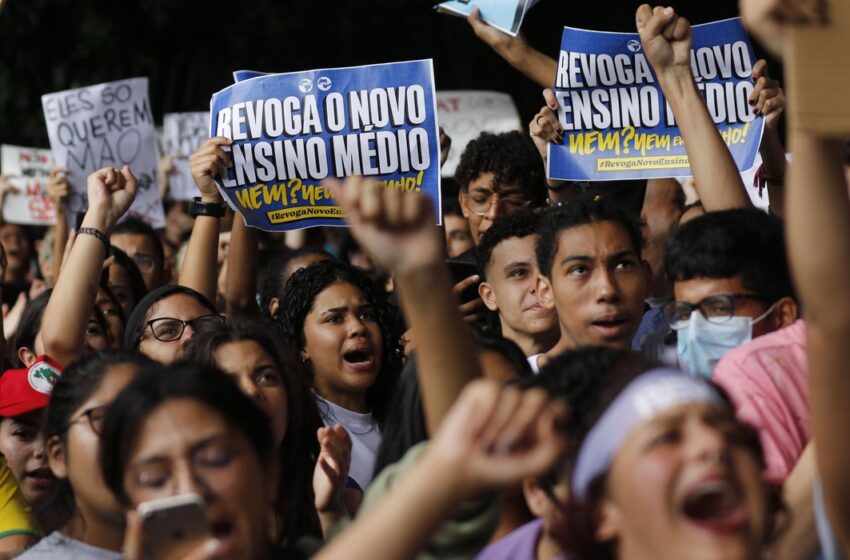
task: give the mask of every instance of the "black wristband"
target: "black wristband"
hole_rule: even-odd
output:
[[[225,206],[222,204],[202,202],[200,197],[194,197],[191,202],[190,209],[190,214],[193,218],[199,216],[206,216],[218,218],[221,218],[225,216]]]
[[[103,243],[106,255],[109,255],[110,244],[108,239],[106,235],[101,231],[95,228],[87,227],[80,227],[78,230],[78,234],[87,235],[92,235]]]

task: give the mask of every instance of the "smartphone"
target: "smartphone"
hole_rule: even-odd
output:
[[[206,516],[206,506],[204,500],[197,494],[191,493],[143,502],[136,508],[142,520],[145,539],[150,557],[160,559],[183,558],[200,545],[211,536]]]
[[[455,284],[473,275],[479,275],[478,267],[473,263],[467,261],[450,258],[445,261],[452,273],[454,285]],[[462,290],[460,295],[461,303],[466,303],[479,298],[478,288],[480,281]]]

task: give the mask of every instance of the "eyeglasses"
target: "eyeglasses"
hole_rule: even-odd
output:
[[[78,422],[84,418],[87,418],[90,428],[96,435],[100,436],[105,418],[108,411],[108,406],[99,406],[88,409],[83,412],[76,418],[69,423],[68,428],[73,424]]]
[[[177,340],[181,338],[185,330],[186,326],[190,326],[196,331],[212,327],[220,326],[224,324],[224,318],[219,315],[211,314],[209,315],[201,316],[191,320],[185,321],[179,319],[166,317],[154,319],[147,322],[151,332],[156,339],[160,341],[168,342]]]
[[[511,212],[523,209],[529,207],[531,202],[524,198],[523,194],[519,193],[513,193],[504,195],[494,192],[489,194],[481,193],[464,193],[467,203],[467,208],[474,214],[481,216],[486,216],[491,212],[494,206],[507,212]]]
[[[153,271],[157,263],[156,259],[153,256],[142,253],[136,253],[132,258],[133,262],[136,264],[140,271],[149,273]]]
[[[694,310],[698,310],[710,323],[721,324],[730,320],[735,314],[735,302],[742,300],[754,300],[769,303],[776,301],[777,297],[754,294],[720,294],[704,298],[696,304],[679,301],[672,301],[664,304],[661,310],[670,327],[676,331],[688,327],[690,317]]]

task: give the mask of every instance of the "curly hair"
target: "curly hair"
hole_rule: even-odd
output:
[[[645,244],[642,229],[642,222],[624,207],[602,195],[587,195],[583,194],[570,201],[547,211],[539,230],[539,237],[536,248],[536,255],[540,273],[551,279],[553,261],[558,249],[561,232],[579,226],[604,222],[613,222],[622,226],[630,238],[639,257]]]
[[[318,411],[310,394],[308,374],[294,351],[280,339],[275,330],[266,322],[238,320],[201,330],[189,340],[180,358],[181,362],[197,363],[212,368],[219,367],[215,358],[217,350],[230,342],[253,341],[272,358],[282,378],[286,391],[288,417],[286,433],[278,449],[280,460],[281,477],[276,505],[280,516],[281,542],[290,543],[305,535],[321,538],[321,527],[315,510],[312,484],[313,464],[320,451],[318,441],[314,434],[322,424]]]
[[[476,263],[482,278],[486,281],[487,275],[487,269],[494,250],[502,242],[511,238],[523,238],[536,234],[540,226],[542,219],[540,212],[533,210],[522,210],[499,216],[482,236],[476,250]]]
[[[350,284],[359,289],[368,303],[375,311],[382,338],[382,366],[376,381],[367,392],[366,399],[376,421],[382,426],[385,419],[391,393],[402,364],[403,346],[392,308],[385,299],[379,296],[371,280],[368,276],[351,266],[337,261],[322,261],[294,273],[287,283],[284,292],[276,295],[280,300],[280,311],[275,321],[280,328],[282,335],[293,348],[300,350],[305,347],[304,327],[305,319],[312,309],[316,297],[331,285],[342,282]]]
[[[494,185],[516,183],[533,203],[541,205],[545,198],[545,175],[541,158],[531,138],[516,131],[497,134],[484,132],[468,144],[462,155],[454,176],[459,184],[462,192],[467,191],[470,183],[483,173],[494,173]]]

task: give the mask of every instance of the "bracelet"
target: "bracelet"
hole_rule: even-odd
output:
[[[202,202],[200,197],[194,197],[191,202],[190,207],[190,215],[194,218],[201,216],[207,216],[217,218],[221,218],[225,216],[226,209],[224,203],[212,203]]]
[[[110,244],[108,239],[106,235],[101,231],[95,228],[87,227],[80,227],[78,230],[78,234],[87,235],[92,235],[103,243],[107,257],[109,253]]]

